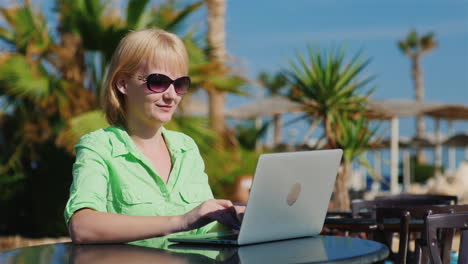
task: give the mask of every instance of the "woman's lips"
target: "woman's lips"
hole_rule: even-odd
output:
[[[165,111],[169,111],[171,110],[173,106],[169,105],[157,105],[159,108]]]

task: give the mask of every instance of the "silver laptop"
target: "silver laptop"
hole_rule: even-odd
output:
[[[250,194],[242,224],[238,232],[228,232],[193,235],[183,235],[167,239],[171,242],[214,244],[224,244],[243,245],[317,235],[321,232],[325,218],[342,155],[342,149],[324,150],[266,154],[260,155],[251,189]]]

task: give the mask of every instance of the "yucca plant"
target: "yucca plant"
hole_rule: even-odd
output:
[[[367,160],[364,155],[370,148],[370,143],[376,140],[376,137],[382,137],[378,134],[379,126],[371,127],[370,121],[366,118],[364,114],[358,114],[354,117],[346,116],[337,116],[335,119],[337,123],[334,127],[339,127],[336,137],[338,149],[339,148],[343,149],[343,157],[341,175],[337,179],[335,187],[335,207],[341,210],[345,210],[349,209],[350,203],[348,193],[348,189],[349,175],[352,169],[353,162],[359,159],[361,164],[362,164],[369,168]]]
[[[368,87],[374,78],[373,76],[363,76],[363,71],[371,61],[364,57],[360,51],[349,59],[346,59],[346,47],[338,47],[327,50],[314,49],[309,46],[307,50],[307,58],[296,52],[296,61],[290,60],[291,69],[286,76],[292,88],[290,97],[294,100],[303,104],[310,118],[316,118],[321,121],[327,142],[327,148],[333,148],[348,147],[344,145],[340,145],[339,141],[344,142],[342,136],[346,134],[340,125],[339,119],[348,120],[365,111],[368,98],[375,88]],[[339,174],[335,186],[335,203],[338,209],[348,210],[349,199],[347,183],[344,178],[344,174]]]
[[[293,70],[288,72],[287,76],[289,83],[292,87],[290,97],[294,100],[304,104],[306,112],[321,119],[328,143],[328,147],[333,148],[337,147],[335,131],[331,124],[335,121],[335,117],[339,115],[350,115],[364,110],[369,96],[371,95],[374,89],[369,89],[368,85],[374,78],[373,76],[367,77],[362,77],[363,71],[370,61],[362,56],[361,52],[356,53],[350,60],[345,61],[346,49],[343,47],[333,48],[329,51],[317,49],[312,49],[309,45],[308,50],[308,62],[301,54],[296,53],[296,62],[290,60],[290,65]]]

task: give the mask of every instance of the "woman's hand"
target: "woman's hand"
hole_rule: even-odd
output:
[[[239,229],[240,224],[241,220],[241,216],[245,210],[245,206],[238,205],[234,205],[231,201],[227,200],[222,200],[212,199],[204,202],[190,211],[183,215],[183,230],[190,230],[199,228],[213,221],[217,221],[223,224],[234,228]]]
[[[246,204],[242,203],[234,203],[234,206],[236,214],[237,219],[240,224],[242,223],[246,208]]]

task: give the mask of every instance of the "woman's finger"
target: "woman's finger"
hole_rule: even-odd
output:
[[[216,203],[226,208],[231,207],[233,207],[234,206],[232,202],[230,200],[218,199],[214,201],[218,202]]]
[[[217,221],[227,226],[231,227],[235,229],[239,229],[240,228],[239,223],[233,209],[231,208],[227,208],[229,209],[222,210],[215,216],[218,218]]]

